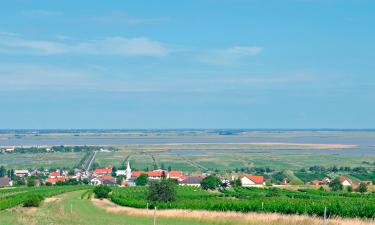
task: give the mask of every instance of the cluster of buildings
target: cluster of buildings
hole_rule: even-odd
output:
[[[60,170],[58,169],[54,171],[50,171],[46,169],[42,171],[36,170],[31,171],[24,169],[20,170],[14,170],[14,175],[16,179],[13,180],[9,177],[0,177],[0,187],[15,186],[15,180],[23,180],[27,184],[29,180],[28,178],[33,177],[35,182],[35,185],[38,186],[42,183],[47,185],[49,184],[54,185],[58,182],[64,182],[70,180],[84,180],[89,178],[88,172],[82,169],[74,169],[73,174],[69,174],[69,170]]]
[[[356,182],[352,181],[352,179],[342,176],[339,179],[340,183],[344,186],[343,187],[353,186],[351,187],[358,186],[359,184],[359,182]],[[309,183],[312,185],[329,185],[333,180],[329,178],[325,177],[327,178],[325,178],[321,180],[314,180]],[[364,183],[368,185],[372,185],[372,181],[363,181],[360,183]]]
[[[197,174],[185,175],[183,171],[177,170],[170,170],[172,171],[157,169],[159,170],[147,171],[132,171],[132,170],[128,161],[127,168],[124,170],[118,170],[114,172],[112,167],[96,168],[91,177],[90,183],[93,185],[111,185],[132,186],[136,186],[136,179],[143,174],[147,175],[147,180],[159,180],[163,177],[171,179],[175,179],[180,186],[200,186],[202,181],[208,174]],[[265,180],[263,176],[254,176],[246,174],[238,178],[241,180],[242,186],[250,187],[251,186],[256,186],[260,187],[265,185]],[[231,182],[227,178],[221,177],[221,182],[226,183]],[[122,179],[118,181],[118,177],[122,177]],[[116,177],[112,177],[115,172]]]
[[[26,170],[14,170],[14,176],[18,179],[23,179],[26,184],[28,180],[27,178],[31,176],[35,178],[36,185],[44,184],[54,185],[60,182],[64,182],[73,180],[80,181],[94,185],[110,185],[131,186],[135,186],[137,178],[143,174],[147,175],[147,181],[159,180],[163,177],[173,179],[175,179],[180,186],[200,186],[202,181],[208,174],[192,174],[188,175],[182,171],[178,170],[173,170],[169,171],[160,169],[151,171],[132,171],[129,161],[127,164],[127,168],[123,170],[115,170],[110,166],[101,168],[97,168],[91,173],[83,169],[74,169],[73,171],[63,170],[47,171],[49,170],[40,171],[36,170],[32,171]],[[229,179],[224,177],[219,177],[222,183],[229,185],[231,181],[238,179],[241,181],[241,185],[245,187],[262,187],[266,185],[265,178],[262,176],[257,176],[246,174]],[[359,182],[354,182],[349,178],[342,176],[339,180],[344,187],[353,186],[357,186]],[[333,180],[327,177],[321,180],[314,180],[309,183],[312,185],[329,185]],[[14,181],[7,177],[0,177],[0,186],[14,186]],[[372,181],[361,181],[365,183],[372,186]],[[282,185],[289,185],[287,179],[285,179]]]

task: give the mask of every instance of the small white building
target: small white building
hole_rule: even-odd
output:
[[[345,187],[354,185],[353,184],[353,183],[351,179],[344,177],[340,177],[340,183]]]
[[[96,177],[94,177],[94,178],[90,180],[91,185],[96,185],[94,186],[101,185],[102,184],[102,180]]]
[[[15,176],[20,177],[25,177],[30,175],[30,172],[27,170],[15,170],[14,172]]]
[[[247,174],[240,177],[240,178],[242,186],[247,187],[263,187],[265,184],[264,177],[262,176],[257,176],[247,175]]]

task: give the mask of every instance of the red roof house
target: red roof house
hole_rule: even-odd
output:
[[[110,174],[112,173],[112,168],[110,165],[109,167],[101,168],[99,168],[95,169],[94,173],[97,175],[101,175]]]
[[[240,179],[243,187],[244,186],[261,186],[265,185],[265,181],[263,176],[254,176],[246,174],[240,177]]]
[[[350,179],[342,176],[342,178],[341,176],[339,180],[340,182],[343,186],[352,186],[353,185],[353,181]]]
[[[318,180],[314,180],[310,182],[312,185],[323,185],[324,184],[323,181]]]
[[[60,182],[64,182],[65,180],[65,178],[63,177],[59,177],[57,178],[47,178],[46,183],[56,184],[56,183],[60,181]]]

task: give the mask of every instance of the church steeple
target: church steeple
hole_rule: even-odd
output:
[[[126,175],[126,180],[129,180],[131,177],[131,170],[129,160],[127,164]]]

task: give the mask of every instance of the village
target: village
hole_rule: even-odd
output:
[[[159,180],[163,178],[171,179],[175,180],[178,185],[183,186],[194,186],[199,187],[206,176],[214,176],[221,181],[221,187],[239,186],[248,187],[279,187],[284,188],[292,185],[286,177],[279,183],[273,183],[261,175],[253,175],[239,172],[232,175],[230,177],[207,173],[191,173],[178,170],[169,170],[158,169],[150,171],[133,171],[129,160],[125,169],[116,169],[116,167],[110,166],[96,168],[92,171],[76,168],[72,170],[68,170],[58,169],[50,171],[47,168],[42,171],[36,170],[19,169],[13,170],[7,170],[2,166],[0,170],[0,187],[27,186],[31,187],[35,186],[70,185],[87,184],[96,186],[99,185],[118,186],[122,187],[133,186],[142,186],[146,185],[151,181]],[[367,186],[372,185],[372,181],[367,181],[355,182],[345,176],[341,176],[337,178],[344,189],[351,191],[359,187],[360,184]],[[326,177],[321,180],[313,180],[304,185],[317,186],[329,186],[333,181],[333,179]]]

